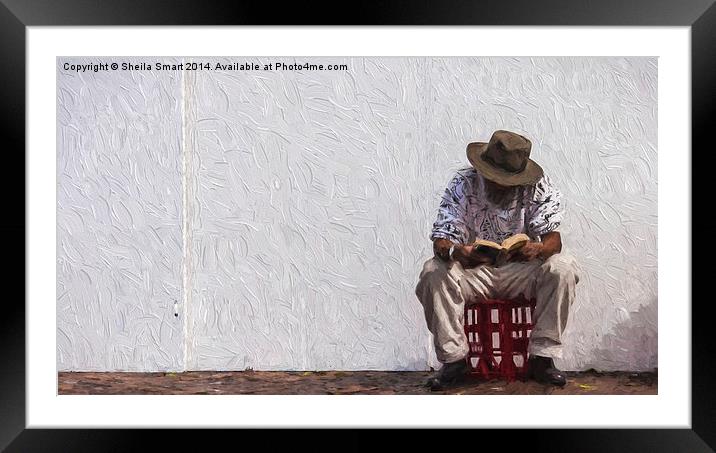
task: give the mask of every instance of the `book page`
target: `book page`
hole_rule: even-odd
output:
[[[492,241],[480,239],[478,239],[472,244],[477,247],[482,246],[492,248],[500,250],[504,248],[503,245],[501,245]]]
[[[506,239],[502,243],[502,248],[509,250],[513,250],[522,246],[526,243],[530,241],[530,237],[525,234],[517,234]]]

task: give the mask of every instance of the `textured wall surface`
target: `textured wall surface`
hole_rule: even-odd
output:
[[[347,61],[349,72],[282,72],[230,73],[198,72],[189,93],[192,183],[189,210],[191,217],[190,369],[426,369],[429,355],[429,339],[414,292],[417,269],[427,250],[423,222],[433,205],[430,153],[425,153],[427,117],[426,61],[418,59],[321,59],[322,64]]]
[[[183,78],[166,72],[73,80],[60,75],[59,106],[58,233],[70,246],[58,250],[58,301],[60,365],[136,369],[184,365],[182,341],[186,341],[186,369],[354,369],[423,370],[437,364],[414,287],[423,262],[432,255],[428,236],[441,194],[453,171],[466,165],[465,146],[469,141],[488,140],[494,129],[510,129],[532,138],[533,155],[563,192],[568,214],[561,229],[566,248],[579,260],[583,271],[565,340],[565,355],[558,365],[568,369],[651,369],[657,365],[657,60],[651,58],[303,58],[299,62],[348,63],[349,71],[188,72]],[[164,300],[181,294],[181,151],[186,161],[186,317],[176,321]],[[131,220],[107,209],[107,198],[136,205],[152,228],[130,230]],[[135,178],[122,156],[128,153],[141,160],[141,177]],[[183,85],[185,141],[181,149],[180,81]],[[127,344],[147,344],[140,354],[126,352]],[[114,108],[98,109],[104,99],[117,99]],[[148,153],[139,145],[154,144],[163,154]],[[119,251],[102,252],[109,236]],[[151,232],[158,228],[165,244],[160,248]],[[74,154],[92,148],[96,160]],[[176,329],[182,319],[186,322],[186,338]],[[131,117],[140,128],[121,128]],[[108,188],[115,180],[123,181],[112,193]],[[293,58],[251,60],[292,62]],[[123,146],[109,140],[127,136]]]
[[[184,368],[183,319],[174,316],[174,300],[181,301],[182,236],[181,232],[182,206],[181,162],[182,118],[181,73],[176,71],[158,72],[151,71],[79,73],[62,69],[64,62],[87,64],[98,59],[58,59],[57,100],[57,356],[59,370],[175,370]]]

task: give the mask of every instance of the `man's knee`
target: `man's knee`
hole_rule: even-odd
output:
[[[420,297],[423,290],[426,286],[428,287],[441,284],[445,279],[449,278],[449,272],[448,263],[440,259],[433,257],[425,262],[422,270],[420,274],[418,283],[416,287],[416,294]]]
[[[542,267],[546,275],[556,278],[569,280],[573,278],[575,285],[579,280],[579,267],[574,257],[567,253],[558,253],[548,258],[544,263]]]
[[[449,269],[446,262],[440,259],[433,257],[425,262],[422,270],[420,274],[420,281],[426,281],[441,280],[447,277]]]

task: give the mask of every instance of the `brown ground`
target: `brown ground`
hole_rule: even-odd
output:
[[[59,394],[71,395],[84,394],[401,394],[631,394],[657,394],[657,375],[653,373],[637,373],[621,372],[599,373],[594,371],[582,372],[568,372],[568,384],[562,389],[543,385],[533,381],[508,383],[500,380],[480,381],[473,379],[459,386],[443,392],[430,392],[423,385],[431,372],[396,372],[374,371],[348,372],[335,371],[319,372],[275,372],[245,371],[237,372],[132,373],[118,372],[59,372]]]

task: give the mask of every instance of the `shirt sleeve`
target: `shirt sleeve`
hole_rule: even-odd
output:
[[[457,173],[450,182],[444,192],[438,209],[437,218],[433,225],[432,231],[430,236],[431,240],[438,238],[445,238],[455,243],[462,244],[467,243],[468,237],[468,231],[465,220],[466,216],[466,208],[467,200],[465,196],[466,182],[465,177]]]
[[[557,230],[563,219],[564,213],[564,209],[561,192],[555,187],[547,176],[543,176],[536,184],[534,193],[528,213],[528,232],[530,236],[537,237],[548,233]]]

